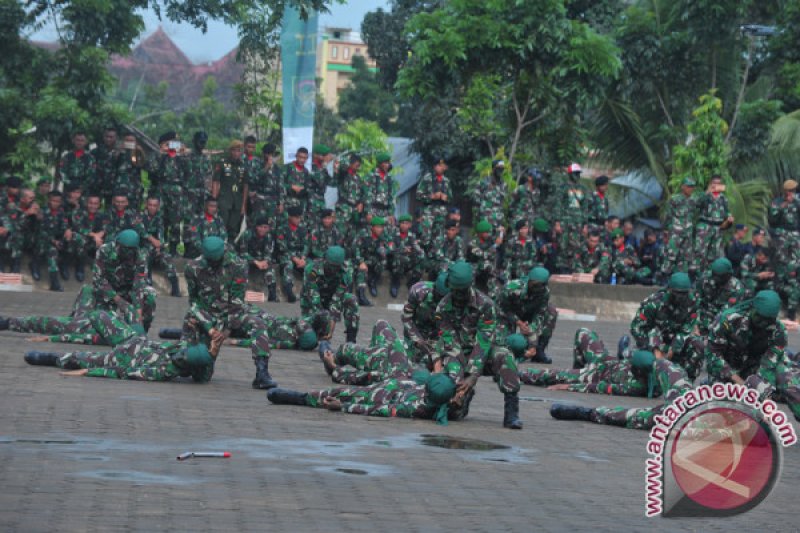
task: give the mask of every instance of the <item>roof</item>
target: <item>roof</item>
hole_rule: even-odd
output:
[[[392,174],[393,178],[398,181],[399,187],[397,195],[400,196],[416,185],[420,177],[421,166],[419,154],[414,153],[411,149],[412,140],[408,138],[396,137],[389,137],[387,142],[391,145],[392,157],[392,164],[398,170]]]
[[[644,170],[631,172],[611,180],[609,185],[617,189],[616,194],[611,196],[609,214],[625,218],[641,212],[657,204],[663,194],[663,190],[656,177]]]

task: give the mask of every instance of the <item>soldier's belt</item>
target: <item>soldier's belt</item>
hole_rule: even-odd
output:
[[[721,224],[725,221],[724,220],[718,221],[714,221],[706,219],[701,218],[698,222],[703,223],[710,225],[717,226],[723,225]]]

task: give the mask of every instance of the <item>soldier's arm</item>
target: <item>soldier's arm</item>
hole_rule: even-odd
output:
[[[117,295],[117,293],[112,286],[105,271],[106,269],[107,254],[102,247],[98,252],[93,268],[93,287],[95,294],[101,294],[103,299],[106,301],[112,301]]]
[[[707,371],[713,381],[729,381],[735,373],[725,359],[725,352],[736,348],[729,337],[734,334],[730,330],[732,327],[731,323],[723,317],[719,317],[712,325],[708,334],[708,341],[706,345],[705,355]]]
[[[143,247],[139,249],[137,256],[137,261],[134,281],[133,286],[135,290],[141,289],[148,286],[148,272],[149,268],[148,263],[148,254],[146,249]]]
[[[473,375],[481,375],[485,361],[489,354],[495,341],[496,325],[496,313],[493,305],[486,305],[478,322],[478,326],[475,340],[475,344],[467,362],[466,374]]]
[[[402,321],[404,332],[404,336],[410,341],[415,344],[417,344],[424,341],[424,340],[414,320],[414,317],[416,310],[420,303],[416,291],[411,290],[408,295],[408,301],[404,304],[401,321]]]
[[[65,333],[47,336],[47,342],[76,344],[95,345],[103,345],[107,344],[101,337],[94,332],[85,332],[81,333],[78,332],[74,333]]]
[[[636,343],[637,347],[644,348],[648,346],[649,336],[651,327],[650,322],[651,318],[652,308],[647,300],[645,300],[640,307],[631,324],[630,329],[632,335]]]
[[[125,368],[121,376],[121,379],[144,381],[164,381],[169,380],[180,375],[175,366],[170,362],[158,364],[149,364]]]
[[[119,373],[123,370],[118,367],[102,367],[98,368],[94,368],[88,369],[86,376],[91,377],[97,377],[108,378],[121,379],[121,373]]]

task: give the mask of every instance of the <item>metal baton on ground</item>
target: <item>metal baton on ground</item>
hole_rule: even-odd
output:
[[[177,456],[177,460],[181,461],[192,458],[227,458],[231,457],[231,452],[186,452]]]

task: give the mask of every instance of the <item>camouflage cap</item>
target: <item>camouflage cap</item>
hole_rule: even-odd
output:
[[[507,336],[506,340],[506,344],[509,350],[517,357],[522,357],[528,347],[528,342],[526,338],[522,335],[517,333]]]
[[[467,289],[472,285],[473,279],[473,269],[471,265],[464,261],[458,261],[451,264],[448,269],[448,286],[452,289]]]
[[[541,283],[546,283],[549,281],[550,273],[546,268],[542,267],[534,267],[528,272],[527,276],[527,280],[529,281]]]
[[[126,229],[118,233],[116,238],[116,242],[122,246],[129,248],[139,248],[139,235],[135,230],[131,229]]]
[[[317,335],[312,329],[308,329],[299,337],[298,341],[298,345],[301,350],[310,350],[314,348],[317,344]]]
[[[344,265],[345,259],[345,250],[340,246],[337,245],[329,247],[326,251],[325,256],[325,260],[331,264],[338,266]]]
[[[689,277],[686,273],[680,272],[676,272],[678,273],[673,273],[669,279],[668,288],[671,289],[681,291],[687,291],[691,289],[691,281]]]
[[[219,260],[224,256],[225,244],[221,237],[211,236],[205,238],[202,242],[201,249],[202,247],[202,255],[207,259],[212,260]]]
[[[726,258],[718,258],[712,262],[711,266],[711,270],[713,274],[721,275],[726,274],[731,274],[733,271],[733,267],[731,261]]]
[[[401,215],[398,219],[399,222],[412,222],[413,220],[411,215],[409,214],[403,214],[405,215]]]
[[[691,177],[687,177],[682,180],[681,185],[684,186],[692,187],[696,187],[697,185],[696,181],[692,178]]]
[[[448,272],[441,272],[437,277],[434,284],[434,291],[439,295],[443,296],[449,293],[450,289],[448,285]]]
[[[486,220],[482,218],[477,224],[475,228],[477,233],[488,233],[492,231],[492,227],[490,223]]]
[[[534,230],[538,232],[544,233],[550,231],[550,226],[546,219],[541,218],[534,219]]]
[[[373,216],[370,222],[371,226],[385,226],[386,223],[384,218],[379,216]]]
[[[781,308],[781,299],[777,292],[770,290],[763,290],[758,292],[753,300],[753,307],[757,314],[765,318],[777,318]]]
[[[318,155],[323,156],[330,154],[331,150],[327,145],[321,144],[317,144],[313,146],[313,153]]]
[[[391,161],[391,155],[387,152],[381,152],[377,154],[376,158],[376,162],[379,164]]]
[[[188,347],[186,350],[186,360],[189,365],[195,367],[200,367],[209,365],[213,363],[213,360],[209,353],[208,348],[203,344],[196,344]]]

